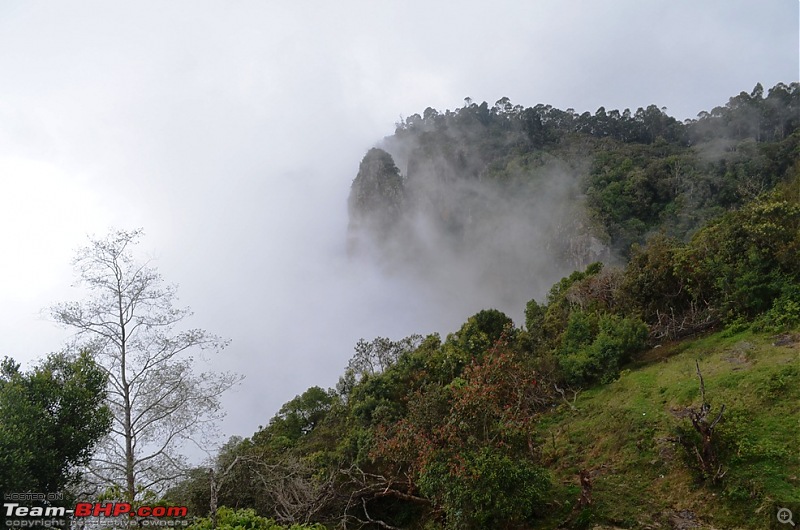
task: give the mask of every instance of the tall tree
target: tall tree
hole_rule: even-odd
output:
[[[221,414],[219,396],[240,379],[231,373],[194,373],[190,350],[207,349],[217,351],[225,347],[228,342],[201,329],[176,330],[176,326],[191,314],[188,308],[176,308],[176,286],[165,284],[156,269],[135,259],[131,250],[142,234],[141,230],[118,230],[101,239],[94,239],[77,253],[74,263],[81,284],[88,288],[90,296],[82,302],[61,303],[52,307],[51,312],[56,321],[67,327],[76,329],[107,374],[109,381],[108,402],[114,418],[111,431],[94,460],[91,470],[97,480],[131,502],[147,490],[161,491],[186,471],[185,459],[178,451],[188,439],[203,445]]]
[[[0,364],[0,493],[35,491],[40,492],[62,492],[81,478],[80,469],[87,463],[94,447],[111,428],[111,412],[105,403],[107,376],[86,351],[78,355],[63,353],[53,354],[29,372],[21,372],[19,364],[6,357]]]

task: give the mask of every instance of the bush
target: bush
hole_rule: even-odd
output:
[[[466,451],[456,456],[446,456],[443,452],[430,463],[420,476],[419,484],[421,492],[442,507],[446,515],[447,528],[469,529],[503,528],[512,523],[520,523],[530,520],[543,501],[550,487],[550,478],[546,471],[531,462],[520,459],[513,459],[491,448],[484,447],[476,451]]]
[[[590,315],[576,310],[571,316],[562,340],[562,345],[558,353],[560,366],[565,380],[571,384],[582,385],[598,382],[609,382],[618,377],[621,365],[629,361],[632,354],[644,348],[648,334],[647,326],[640,320],[635,318],[627,318],[606,314],[597,317],[597,325],[592,325],[596,315]]]
[[[235,510],[225,507],[220,507],[217,512],[217,530],[325,530],[324,526],[320,524],[305,524],[307,525],[294,524],[290,526],[280,525],[271,519],[258,516],[254,510],[250,509],[243,509]],[[189,530],[212,530],[212,524],[210,518],[199,518],[186,528]]]
[[[773,301],[772,308],[756,320],[755,326],[756,330],[761,330],[775,332],[785,331],[791,329],[800,324],[800,286],[792,283],[787,283],[784,287],[780,296]]]

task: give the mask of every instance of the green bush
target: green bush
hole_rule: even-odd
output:
[[[800,324],[800,286],[793,283],[786,283],[783,288],[781,295],[773,301],[772,306],[768,311],[758,318],[755,324],[755,329],[759,330],[776,332],[785,331],[793,328]]]
[[[444,509],[447,528],[469,529],[504,528],[510,524],[528,521],[534,516],[550,489],[550,478],[546,471],[529,461],[511,458],[492,448],[485,447],[475,451],[466,451],[454,456],[441,454],[430,463],[422,473],[419,482],[421,492]]]
[[[558,353],[560,366],[564,377],[570,384],[583,385],[598,382],[609,382],[618,377],[621,365],[630,360],[631,355],[645,346],[648,333],[647,327],[641,320],[634,318],[625,318],[615,315],[605,314],[598,317],[579,311],[573,311],[562,340],[562,346]]]
[[[320,524],[305,524],[307,525],[294,524],[290,526],[280,525],[271,519],[258,516],[254,510],[250,509],[243,509],[235,510],[225,507],[220,507],[217,512],[217,530],[325,530],[324,526]],[[199,518],[186,528],[190,530],[212,530],[212,523],[210,518]]]

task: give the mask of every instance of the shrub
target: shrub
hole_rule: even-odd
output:
[[[756,321],[755,329],[776,332],[785,331],[794,327],[800,324],[800,286],[793,283],[786,283],[783,288],[781,295],[773,301],[771,308]]]
[[[598,382],[608,382],[618,377],[621,365],[630,360],[631,355],[645,346],[648,333],[647,327],[641,320],[634,318],[625,318],[615,315],[604,314],[597,317],[597,324],[593,325],[594,316],[576,310],[571,316],[562,340],[562,345],[558,353],[560,366],[565,380],[571,384],[582,385]]]
[[[294,524],[290,526],[280,525],[271,519],[259,516],[251,509],[243,509],[235,510],[225,507],[220,507],[217,512],[217,530],[325,530],[324,526],[320,524],[305,524],[307,525]],[[190,526],[186,527],[189,530],[212,530],[212,523],[210,518],[198,518]]]
[[[421,492],[441,506],[446,515],[447,528],[469,529],[474,528],[498,528],[507,527],[509,523],[520,523],[531,519],[549,491],[550,480],[546,471],[529,461],[512,458],[488,447],[474,451],[468,451],[452,456],[441,453],[431,461],[420,477],[419,483]]]

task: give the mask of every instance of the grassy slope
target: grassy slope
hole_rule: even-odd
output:
[[[797,333],[790,345],[774,346],[775,336],[745,332],[734,334],[718,333],[649,351],[615,382],[581,393],[574,402],[575,411],[564,405],[556,414],[546,416],[540,425],[544,460],[550,466],[562,506],[553,506],[544,528],[768,528],[775,501],[800,503],[800,345]],[[682,423],[691,429],[689,420],[679,420],[669,411],[701,403],[695,360],[699,361],[713,418],[723,402],[727,407],[717,432],[725,444],[723,464],[727,472],[720,485],[702,484],[687,467],[682,446],[676,443],[676,427]],[[579,495],[578,470],[590,470],[593,483],[593,505],[580,513],[572,508]]]

